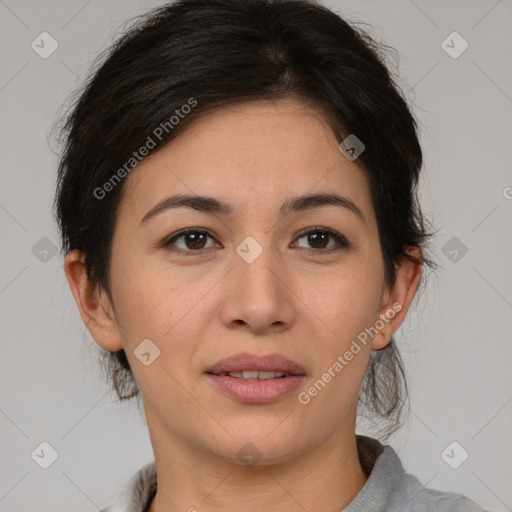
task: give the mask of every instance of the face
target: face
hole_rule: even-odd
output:
[[[141,392],[152,438],[174,445],[183,444],[209,454],[236,460],[246,443],[251,442],[265,461],[286,461],[331,438],[354,435],[355,406],[372,348],[386,345],[398,319],[383,321],[380,315],[389,313],[396,298],[386,284],[376,220],[364,171],[340,152],[337,141],[319,111],[296,99],[276,102],[261,101],[222,108],[200,119],[169,144],[142,161],[127,177],[113,237],[111,268],[113,322],[109,332],[93,333],[97,342],[108,350],[124,348]],[[239,354],[258,356],[283,356],[301,368],[279,379],[273,378],[266,383],[227,376],[219,378],[207,373],[219,360]],[[218,202],[195,203],[195,207],[161,202],[177,194],[208,197]],[[295,199],[312,194],[338,196],[343,200],[333,201]],[[381,327],[376,337],[361,334],[376,324]]]

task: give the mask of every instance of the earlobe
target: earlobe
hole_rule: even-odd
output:
[[[422,270],[422,263],[416,263],[405,258],[396,267],[396,277],[395,284],[391,287],[387,287],[384,295],[382,307],[379,312],[379,318],[384,322],[384,326],[379,331],[373,340],[372,349],[376,350],[380,350],[386,347],[390,342],[392,336],[402,323],[407,313],[418,288],[420,282]],[[421,248],[413,247],[408,251],[417,261],[422,262]]]
[[[64,263],[64,269],[72,293],[78,308],[81,317],[95,341],[104,349],[110,351],[115,351],[123,348],[119,331],[112,307],[105,291],[98,285],[90,281],[83,263],[83,255],[79,250],[74,250],[67,253]]]

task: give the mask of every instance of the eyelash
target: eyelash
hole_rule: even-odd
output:
[[[349,248],[350,244],[344,236],[328,228],[314,227],[300,234],[296,239],[302,238],[312,233],[322,233],[327,234],[340,245],[337,247],[326,249],[307,249],[303,248],[308,255],[323,255]],[[212,248],[185,251],[181,249],[170,249],[171,244],[180,238],[192,233],[196,233],[205,234],[214,240],[214,238],[208,231],[195,228],[188,228],[182,231],[181,231],[164,241],[162,245],[169,250],[183,255],[188,257],[201,255],[205,251]]]

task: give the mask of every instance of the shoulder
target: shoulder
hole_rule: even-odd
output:
[[[404,471],[399,481],[395,492],[391,499],[390,510],[414,511],[429,512],[486,512],[484,509],[471,499],[459,493],[440,491],[426,487],[420,482],[418,478]]]
[[[459,493],[445,492],[429,488],[422,484],[418,478],[406,472],[395,450],[389,445],[383,445],[375,439],[363,436],[357,436],[358,451],[362,466],[369,476],[368,481],[355,499],[344,512],[357,512],[361,511],[376,512],[486,512],[483,508],[469,498]]]
[[[154,461],[147,464],[141,468],[129,479],[111,504],[104,508],[99,512],[143,512],[146,508],[148,503],[151,499],[157,482],[156,473],[156,465]]]

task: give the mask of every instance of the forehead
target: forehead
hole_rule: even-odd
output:
[[[279,208],[285,197],[317,192],[338,192],[356,202],[368,219],[373,216],[367,180],[362,168],[345,157],[339,149],[336,137],[320,110],[304,102],[289,100],[247,102],[220,108],[195,120],[187,129],[166,145],[140,162],[128,175],[122,203],[130,202],[130,210],[140,217],[157,202],[170,193],[201,194],[217,197],[233,205],[235,212],[257,211],[275,204]]]

